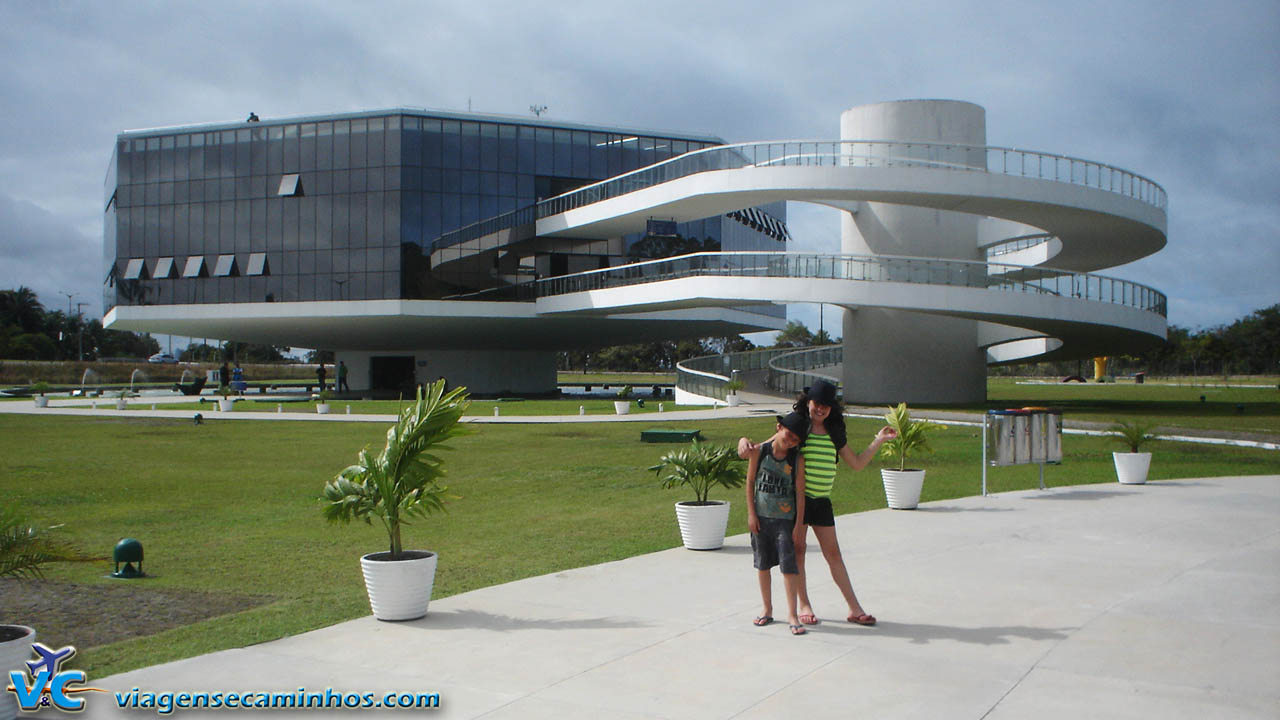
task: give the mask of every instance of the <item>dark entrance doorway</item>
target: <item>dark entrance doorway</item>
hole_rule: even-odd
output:
[[[413,356],[375,356],[370,359],[370,384],[371,390],[401,394],[408,398],[414,392],[415,380],[415,362]]]

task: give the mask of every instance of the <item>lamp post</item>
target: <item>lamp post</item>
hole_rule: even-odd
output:
[[[76,303],[76,316],[80,322],[77,323],[78,329],[78,361],[83,361],[83,318],[81,308],[90,303]]]

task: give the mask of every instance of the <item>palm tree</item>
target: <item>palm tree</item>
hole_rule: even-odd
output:
[[[7,318],[22,329],[24,333],[36,333],[40,331],[43,325],[45,309],[39,301],[35,292],[28,287],[22,286],[15,290],[7,290],[0,293],[0,318]]]
[[[437,484],[443,475],[442,460],[432,452],[444,448],[444,442],[463,433],[459,420],[470,404],[465,386],[445,393],[445,381],[441,379],[425,388],[418,386],[415,402],[401,410],[397,423],[387,431],[385,448],[375,453],[366,447],[359,453],[357,462],[343,470],[325,486],[323,493],[323,516],[331,522],[345,523],[358,519],[371,523],[375,516],[387,530],[392,561],[398,559],[402,553],[401,527],[410,517],[425,517],[434,512],[443,511],[447,488]]]

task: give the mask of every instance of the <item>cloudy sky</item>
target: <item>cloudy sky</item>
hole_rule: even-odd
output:
[[[1169,242],[1165,251],[1106,273],[1151,285],[1169,295],[1170,323],[1192,328],[1214,327],[1280,301],[1280,43],[1280,4],[1277,0],[1147,1],[879,2],[550,2],[298,2],[85,2],[0,0],[0,253],[0,290],[27,284],[49,308],[88,300],[84,313],[101,316],[100,268],[104,173],[115,135],[126,129],[243,119],[251,110],[265,118],[402,106],[526,115],[531,104],[547,105],[547,119],[712,133],[731,141],[838,137],[839,114],[854,105],[908,98],[960,98],[986,107],[988,143],[1093,159],[1143,174],[1164,186],[1169,196]],[[797,250],[839,251],[839,229],[833,212],[791,204],[791,223]],[[792,315],[816,328],[815,309],[798,308]],[[839,329],[833,308],[824,324]]]

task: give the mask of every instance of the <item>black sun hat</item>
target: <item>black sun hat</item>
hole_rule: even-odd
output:
[[[812,386],[806,389],[805,398],[825,406],[832,407],[837,403],[837,389],[835,385],[825,380],[817,380]]]
[[[780,426],[794,433],[799,437],[803,439],[807,434],[809,430],[809,424],[807,420],[798,413],[793,411],[784,416],[777,416],[777,421]]]

